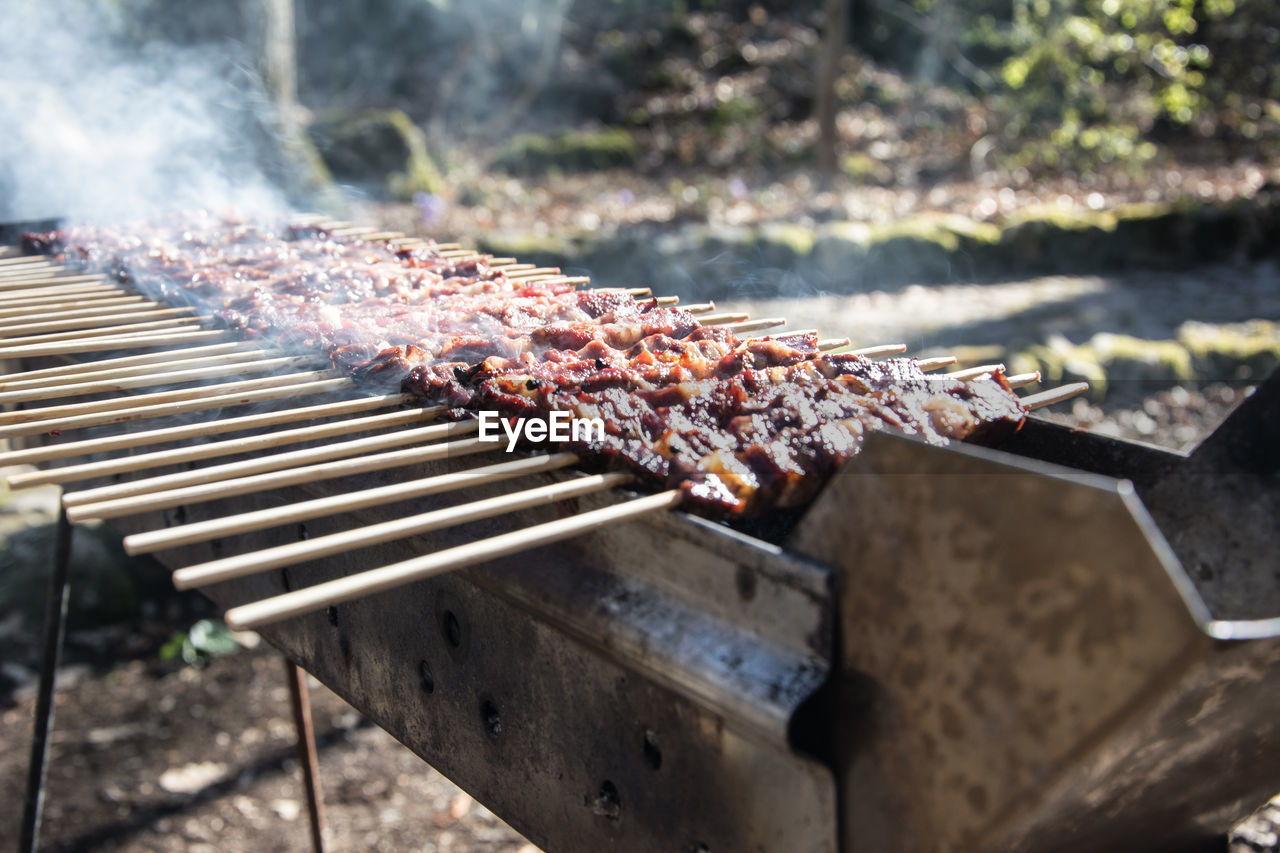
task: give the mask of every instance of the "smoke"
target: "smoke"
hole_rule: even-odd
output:
[[[123,21],[110,14],[111,5],[81,0],[2,0],[0,8],[0,174],[0,222],[60,217],[70,222],[109,222],[189,208],[220,209],[232,207],[253,215],[276,216],[288,210],[283,196],[266,174],[264,152],[276,146],[269,131],[267,100],[240,47],[230,42],[207,46],[184,46],[154,41],[131,45],[122,35]]]

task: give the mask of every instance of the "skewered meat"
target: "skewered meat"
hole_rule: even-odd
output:
[[[822,354],[812,334],[743,341],[724,328],[704,327],[688,312],[617,293],[578,291],[560,280],[524,282],[476,260],[452,261],[430,246],[401,250],[356,239],[335,239],[320,229],[274,230],[268,227],[206,218],[166,225],[66,230],[27,238],[29,250],[61,253],[67,260],[126,279],[154,297],[197,307],[248,337],[261,337],[287,347],[324,351],[338,367],[367,382],[396,383],[427,401],[447,404],[456,418],[492,409],[504,417],[544,420],[563,412],[604,423],[604,436],[587,433],[564,442],[588,467],[629,469],[649,482],[683,490],[687,503],[715,514],[741,515],[804,502],[858,449],[867,432],[888,427],[938,443],[1018,428],[1025,413],[1001,375],[975,382],[928,376],[910,358],[873,362],[859,356]]]

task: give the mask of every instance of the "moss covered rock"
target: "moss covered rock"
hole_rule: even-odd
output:
[[[1188,384],[1200,382],[1256,380],[1266,376],[1280,363],[1280,326],[1270,321],[1255,320],[1236,324],[1183,323],[1174,339],[1154,340],[1107,332],[1098,333],[1084,343],[1076,344],[1059,335],[1052,336],[1045,342],[1013,355],[1008,362],[1011,372],[1018,373],[1039,370],[1048,384],[1081,379],[1090,381],[1094,395],[1102,397],[1113,383],[1129,381]]]
[[[429,154],[423,133],[404,112],[394,109],[371,109],[357,114],[333,113],[319,117],[310,127],[310,135],[326,165],[336,179],[376,188],[393,198],[408,199],[416,192],[441,193],[445,189],[444,179]]]
[[[813,229],[790,223],[765,223],[755,231],[750,241],[759,254],[760,263],[768,267],[789,268],[803,262],[815,247],[816,235]]]
[[[858,183],[885,186],[890,185],[894,178],[892,170],[883,162],[864,153],[857,152],[845,155],[840,161],[840,169],[842,173]]]
[[[513,137],[503,148],[495,162],[496,167],[512,173],[531,174],[556,168],[567,172],[614,168],[628,168],[637,166],[640,155],[639,147],[628,131],[622,128],[611,127],[594,130],[567,130],[551,135],[523,134]]]
[[[102,527],[76,527],[70,561],[70,592],[69,621],[79,629],[111,624],[137,617],[140,598],[136,573],[137,563],[125,554],[118,538]],[[38,523],[38,516],[30,516],[34,523],[9,532],[0,542],[0,612],[21,612],[29,624],[38,626],[47,594],[55,528],[52,518],[46,523]]]
[[[1260,380],[1269,374],[1280,362],[1280,324],[1266,320],[1252,320],[1243,323],[1223,324],[1210,324],[1191,321],[1183,324],[1178,331],[1178,343],[1186,349],[1197,366],[1198,374],[1202,377],[1225,380]]]

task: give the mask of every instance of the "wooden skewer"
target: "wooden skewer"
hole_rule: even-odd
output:
[[[647,304],[651,302],[655,303],[659,306],[673,306],[679,304],[680,298],[677,296],[656,296],[646,298],[642,297],[637,300]]]
[[[246,362],[229,365],[225,363],[188,369],[160,372],[145,372],[137,368],[139,374],[109,379],[96,378],[85,381],[0,392],[0,404],[79,396],[151,386],[159,386],[193,381],[201,379],[223,377],[229,374],[243,374],[304,367],[316,363],[312,357],[285,357]],[[73,410],[86,411],[82,406],[76,405]]]
[[[1034,410],[1064,401],[1088,390],[1089,386],[1086,382],[1070,383],[1061,387],[1044,391],[1021,398],[1020,403],[1029,410]]]
[[[276,358],[288,358],[280,355],[273,359],[268,352],[255,352],[250,350],[230,353],[219,356],[178,359],[157,364],[147,364],[96,371],[85,371],[32,379],[10,380],[0,381],[0,400],[10,391],[50,390],[55,397],[62,386],[135,377],[149,377],[157,374],[158,370],[165,373],[189,369],[205,369],[222,371],[221,375],[263,370],[269,364],[280,365]],[[314,361],[308,358],[305,363]],[[214,377],[220,374],[210,373]]]
[[[953,356],[944,356],[925,359],[916,359],[916,365],[920,371],[927,372],[956,363],[957,359]]]
[[[722,324],[724,328],[728,329],[735,333],[745,332],[786,325],[787,321],[783,318],[761,318],[763,319],[749,320],[739,322]]]
[[[349,551],[385,542],[396,541],[431,531],[601,491],[625,484],[633,477],[625,473],[608,473],[542,486],[346,531],[184,568],[174,572],[173,580],[177,589],[187,589]]]
[[[287,397],[322,393],[351,388],[354,383],[346,377],[263,389],[235,394],[225,394],[179,402],[142,406],[112,411],[0,427],[0,439],[46,432],[60,432],[92,426],[122,423],[142,419],[167,417],[197,411],[243,405]]]
[[[369,226],[351,226],[332,230],[330,233],[332,237],[350,237],[357,236],[367,238],[371,235],[377,233],[377,229]]]
[[[52,420],[72,415],[102,412],[213,396],[334,378],[338,376],[332,369],[325,369],[262,377],[183,389],[124,396],[108,399],[26,409],[0,413],[0,424],[28,423],[33,421]]]
[[[530,264],[528,269],[523,269],[513,270],[509,268],[506,272],[508,278],[515,279],[524,279],[533,276],[558,275],[562,272],[559,267],[534,267]]]
[[[849,338],[835,338],[831,339],[821,339],[817,341],[817,347],[820,351],[829,352],[841,349],[850,346],[851,342]]]
[[[416,399],[407,394],[388,394],[228,418],[141,431],[132,431],[121,435],[94,438],[0,453],[0,465],[31,464],[53,460],[78,457],[135,447],[151,446],[290,423],[392,407],[412,403]]]
[[[40,342],[19,336],[76,329],[82,330],[88,327],[103,328],[120,326],[139,329],[146,321],[188,316],[194,313],[194,309],[187,307],[179,307],[117,313],[92,311],[88,312],[89,316],[75,317],[69,319],[34,322],[26,324],[14,323],[6,324],[0,323],[0,336],[5,340],[26,340],[30,342]],[[187,320],[183,322],[194,322],[198,320]]]
[[[5,282],[17,279],[26,279],[39,277],[44,278],[55,278],[77,274],[75,270],[67,270],[64,266],[58,265],[47,264],[43,265],[31,265],[6,268],[0,266],[0,282]]]
[[[817,329],[798,329],[784,332],[774,333],[763,335],[749,336],[743,339],[746,342],[750,342],[764,340],[782,340],[790,338],[811,336],[815,336],[819,333]]]
[[[329,516],[416,498],[547,472],[576,464],[580,458],[571,452],[535,456],[404,482],[244,513],[136,534],[124,539],[127,552],[136,555],[300,522],[318,517]]]
[[[903,352],[907,350],[907,344],[890,344],[863,348],[851,350],[851,353],[866,358],[871,359]]]
[[[523,285],[536,284],[546,285],[555,284],[577,285],[589,283],[590,279],[586,276],[571,277],[558,274],[544,274],[542,275],[531,276],[515,279]]]
[[[618,523],[677,506],[682,494],[674,490],[637,499],[482,540],[342,578],[231,609],[225,614],[226,624],[237,629],[256,627],[397,587],[428,577],[587,533],[606,525]]]
[[[69,508],[134,496],[159,493],[204,484],[240,479],[262,473],[347,458],[375,451],[384,451],[411,445],[423,445],[437,439],[451,439],[474,433],[478,427],[477,420],[438,424],[399,431],[382,431],[375,435],[199,468],[192,470],[134,480],[65,494],[62,503]]]
[[[715,302],[703,303],[683,306],[683,310],[691,314],[699,315],[715,311]]]
[[[33,311],[47,312],[53,310],[61,310],[69,312],[93,308],[113,308],[118,306],[133,305],[144,302],[145,297],[140,294],[121,296],[111,293],[96,297],[71,297],[59,296],[39,298],[27,301],[22,301],[15,305],[3,303],[6,307],[0,307],[0,318],[6,318],[31,315]]]
[[[96,274],[91,275],[53,276],[47,275],[42,271],[28,276],[21,276],[0,281],[0,290],[6,291],[19,290],[58,286],[72,285],[88,283],[101,283],[107,280],[104,276]]]
[[[68,483],[223,456],[253,452],[297,443],[384,429],[434,419],[444,412],[443,406],[417,409],[402,409],[380,414],[343,420],[215,442],[209,442],[39,471],[10,475],[7,479],[12,489],[55,483]]]
[[[58,284],[48,287],[24,287],[7,291],[0,291],[0,300],[4,300],[6,306],[11,304],[16,305],[20,302],[76,293],[91,293],[97,291],[105,291],[117,293],[123,293],[128,289],[115,282],[107,282],[103,279],[102,282],[86,282],[79,284]]]
[[[165,304],[152,301],[144,301],[141,295],[117,296],[80,307],[71,307],[77,303],[65,300],[58,302],[28,304],[24,307],[0,308],[0,331],[10,331],[12,327],[55,320],[68,320],[86,317],[113,315],[167,308]]]
[[[1028,373],[1006,376],[1006,381],[1010,387],[1015,389],[1040,382],[1041,376],[1040,371],[1034,371]]]
[[[458,248],[439,251],[438,254],[441,258],[450,259],[458,259],[474,257],[479,257],[479,253],[474,250]]]
[[[90,285],[62,292],[33,294],[29,293],[0,294],[0,309],[8,310],[30,306],[40,306],[79,300],[95,301],[111,298],[120,298],[128,296],[146,299],[142,295],[121,288],[104,285],[98,286]]]
[[[38,270],[44,273],[64,273],[68,271],[64,265],[54,264],[46,264],[42,266],[36,265],[13,266],[9,267],[0,267],[0,281],[18,277],[30,276],[32,270]]]
[[[460,243],[452,242],[448,242],[444,243],[436,243],[435,246],[438,250],[445,251],[451,251],[458,250],[462,248]]]
[[[225,343],[184,348],[153,353],[83,362],[10,374],[0,381],[0,389],[12,387],[13,383],[38,379],[67,376],[73,374],[96,374],[111,370],[130,366],[153,365],[163,362],[179,361],[223,355],[274,354],[269,350],[263,349],[261,343],[237,341]]]
[[[499,445],[473,438],[445,442],[270,472],[113,500],[67,507],[68,519],[77,522],[93,519],[106,519],[143,513],[154,510],[201,503],[246,494],[409,465],[498,449]]]
[[[8,338],[2,339],[5,348],[32,345],[106,336],[124,336],[126,332],[133,334],[154,330],[175,330],[205,322],[204,318],[196,317],[179,317],[175,318],[137,323],[127,323],[116,326],[108,325],[69,331]]]
[[[177,344],[226,339],[230,333],[223,330],[209,330],[181,331],[150,335],[105,335],[101,337],[73,341],[19,346],[0,346],[0,359],[45,356],[134,349],[146,349]]]
[[[0,247],[0,268],[14,264],[25,263],[54,263],[60,260],[57,255],[40,253],[26,253],[18,246],[6,245]]]
[[[19,290],[0,292],[0,307],[5,307],[32,298],[56,295],[99,293],[114,293],[118,295],[131,295],[132,291],[104,281],[95,281],[78,284],[60,285],[54,285],[43,287],[29,287]]]
[[[61,279],[74,276],[80,278],[92,276],[97,276],[101,274],[79,269],[67,269],[64,265],[46,263],[42,264],[31,264],[16,266],[0,267],[0,286],[6,286],[10,282],[16,280],[46,280]]]
[[[943,374],[944,378],[959,380],[970,380],[1004,370],[1005,365],[1001,364],[989,364]]]
[[[700,318],[699,323],[704,326],[721,325],[747,320],[750,316],[749,313],[743,312],[733,312],[729,313],[713,314]]]
[[[645,287],[641,287],[637,288],[625,288],[626,292],[633,296],[648,296],[652,294],[652,289]]]
[[[130,332],[119,331],[122,327],[107,327],[101,331],[100,336],[104,338],[113,338],[121,340],[146,340],[150,341],[173,333],[174,327],[162,326],[151,329],[146,329]],[[202,322],[209,318],[194,318]],[[228,331],[216,329],[212,331]]]

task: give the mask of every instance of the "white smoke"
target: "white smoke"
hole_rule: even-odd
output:
[[[259,149],[269,138],[260,119],[266,99],[238,48],[229,44],[216,48],[154,43],[133,47],[114,35],[120,22],[110,15],[111,4],[81,0],[0,0],[0,222],[62,217],[71,222],[107,222],[181,209],[234,207],[257,215],[272,216],[287,210],[283,196],[263,174]]]

